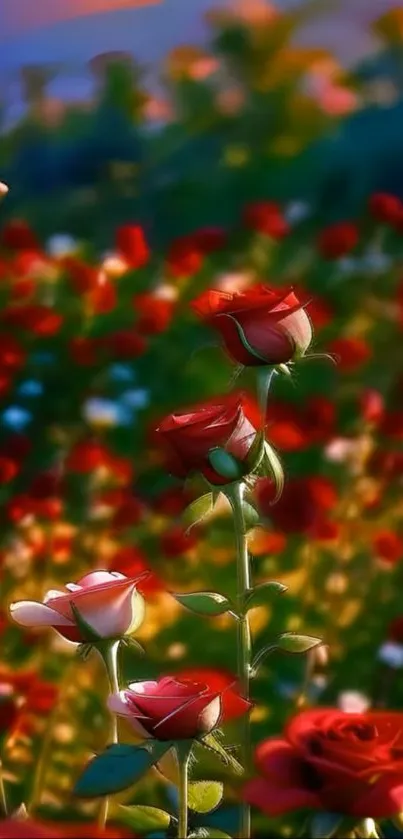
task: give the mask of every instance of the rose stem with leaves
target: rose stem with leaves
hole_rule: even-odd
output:
[[[252,653],[251,636],[248,614],[245,610],[245,604],[247,596],[251,588],[250,565],[246,534],[246,528],[243,509],[245,486],[244,482],[237,482],[227,487],[227,496],[232,507],[237,549],[237,603],[238,625],[238,643],[237,647],[238,661],[238,675],[241,691],[245,699],[249,700],[250,690],[251,660]],[[251,742],[250,715],[246,713],[242,719],[242,747],[244,768],[247,772],[251,763]],[[249,839],[251,828],[250,809],[247,804],[242,804],[240,836]]]
[[[104,663],[112,693],[115,694],[119,693],[118,669],[118,663],[117,663],[120,640],[98,642],[97,647],[98,652]],[[102,803],[98,818],[98,824],[100,828],[105,828],[108,816],[109,804],[109,799],[107,796]],[[113,713],[112,718],[111,738],[113,744],[118,743],[117,718]]]

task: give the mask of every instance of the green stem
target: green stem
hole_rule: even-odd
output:
[[[263,367],[258,369],[257,378],[257,385],[258,401],[263,430],[266,428],[266,417],[268,396],[272,381],[276,373],[275,368]]]
[[[106,641],[98,643],[96,647],[104,663],[110,685],[111,693],[119,693],[118,666],[118,652],[120,640],[114,640],[112,641]],[[109,805],[109,798],[106,797],[102,802],[98,816],[98,825],[101,829],[105,829],[108,817]],[[114,713],[112,716],[111,739],[113,744],[118,743],[117,717]]]
[[[178,822],[178,839],[187,839],[188,833],[188,770],[191,750],[183,751],[179,746],[177,749],[177,753],[179,772],[179,799]]]
[[[0,759],[0,806],[3,816],[8,817],[8,808],[3,773],[3,765]]]
[[[245,488],[245,484],[239,482],[232,485],[227,493],[233,512],[237,551],[237,600],[238,626],[238,642],[237,646],[238,662],[238,676],[241,692],[245,699],[249,699],[250,693],[251,660],[252,652],[251,635],[248,614],[245,610],[245,603],[247,595],[251,588],[250,564],[246,536],[246,529],[243,510],[243,500]],[[241,736],[242,756],[245,773],[251,769],[251,730],[249,713],[242,717],[242,731]],[[243,804],[241,810],[241,823],[240,836],[244,839],[249,839],[251,832],[250,806]]]

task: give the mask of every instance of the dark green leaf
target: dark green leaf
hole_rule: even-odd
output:
[[[283,651],[297,654],[306,652],[321,644],[322,640],[316,637],[302,635],[291,633],[285,633],[279,636],[277,643],[278,648]]]
[[[171,746],[168,742],[153,741],[149,744],[140,746],[121,744],[114,744],[101,754],[91,760],[78,780],[73,793],[79,797],[88,798],[104,796],[121,791],[129,787],[154,765]]]
[[[217,736],[212,732],[201,739],[200,741],[201,745],[214,753],[221,761],[224,765],[228,766],[231,770],[237,774],[243,774],[244,770],[241,764],[233,756],[221,743]]]
[[[310,821],[310,828],[312,839],[329,839],[334,836],[334,835],[340,826],[343,819],[342,815],[334,813],[322,812],[317,812]]]
[[[188,506],[184,512],[183,517],[185,526],[189,529],[204,519],[213,511],[214,505],[214,500],[213,493],[210,492],[205,494],[194,501]]]
[[[156,831],[168,829],[171,823],[171,815],[163,810],[151,806],[136,805],[128,807],[126,806],[122,807],[122,816],[126,824],[130,826],[136,833],[145,834]]]
[[[253,591],[249,593],[246,599],[246,607],[248,610],[255,607],[265,605],[271,597],[277,594],[281,594],[287,591],[287,586],[277,581],[267,581],[255,587]]]
[[[202,615],[213,616],[219,616],[231,610],[231,603],[225,596],[214,592],[197,592],[186,594],[175,594],[174,596],[177,601],[191,611]]]
[[[190,809],[196,812],[206,814],[216,809],[219,805],[223,796],[223,783],[212,781],[199,781],[189,784],[188,799],[188,805]]]

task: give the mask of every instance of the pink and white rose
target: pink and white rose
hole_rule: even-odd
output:
[[[88,642],[91,638],[83,636],[83,624],[88,625],[89,633],[101,639],[113,639],[132,634],[141,624],[144,616],[145,606],[143,598],[137,589],[138,578],[129,578],[117,572],[95,571],[86,575],[76,583],[68,583],[63,591],[53,590],[47,592],[42,603],[35,601],[19,601],[10,605],[11,616],[16,623],[29,628],[52,627],[67,640],[77,643]]]

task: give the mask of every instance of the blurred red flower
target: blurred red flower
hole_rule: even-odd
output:
[[[369,344],[363,338],[353,337],[342,337],[332,341],[328,347],[329,352],[335,355],[338,369],[343,372],[353,372],[367,362],[372,356],[372,350]]]
[[[401,537],[392,530],[385,529],[375,534],[372,541],[374,551],[376,556],[389,564],[393,565],[403,558],[403,541]]]
[[[317,239],[317,246],[320,253],[324,258],[329,260],[338,259],[348,254],[357,246],[359,239],[359,234],[357,225],[351,222],[341,222],[332,225],[322,230]]]
[[[113,333],[106,338],[104,342],[116,359],[123,360],[129,360],[140,356],[145,352],[146,346],[146,340],[134,330],[128,329]]]
[[[174,311],[175,305],[174,301],[157,297],[155,294],[147,293],[138,295],[133,298],[133,306],[137,316],[136,327],[142,334],[147,335],[159,334],[167,329],[172,319]]]
[[[380,222],[393,224],[401,215],[403,212],[403,205],[401,201],[398,197],[388,193],[374,193],[369,200],[369,210],[371,214],[376,220]]]
[[[111,571],[118,572],[128,577],[139,577],[147,571],[149,575],[140,580],[137,587],[140,593],[146,596],[165,589],[165,585],[151,569],[144,553],[136,545],[126,545],[119,548],[113,556],[110,563],[109,567]]]
[[[169,275],[177,279],[182,279],[192,276],[200,271],[203,263],[203,253],[199,245],[197,245],[193,237],[189,236],[180,238],[174,241],[169,248],[166,260]]]
[[[21,368],[25,362],[26,356],[25,352],[13,335],[3,333],[0,337],[0,368],[3,368],[9,371],[14,371]]]
[[[4,225],[0,234],[0,244],[4,247],[10,250],[37,250],[39,246],[36,236],[27,222],[21,219],[13,219]]]
[[[174,525],[162,534],[160,542],[162,553],[169,558],[179,557],[191,550],[198,544],[200,538],[200,534],[196,527],[189,531],[179,525]]]
[[[208,254],[224,248],[227,243],[227,233],[224,228],[218,227],[204,227],[196,231],[192,236],[196,246],[203,254]]]
[[[325,512],[333,507],[337,498],[336,492],[330,480],[320,476],[297,478],[286,481],[283,492],[278,501],[274,504],[275,492],[274,482],[269,478],[260,478],[255,485],[254,492],[260,514],[265,518],[269,519],[274,526],[285,533],[307,533],[321,522]]]
[[[131,269],[136,270],[146,265],[150,257],[150,253],[143,229],[140,225],[134,224],[127,224],[118,228],[116,235],[116,248],[119,253],[127,263]]]
[[[262,201],[249,204],[244,208],[243,217],[244,226],[249,229],[257,232],[276,240],[282,239],[290,232],[290,228],[280,208],[276,203],[267,201]]]
[[[377,390],[368,388],[369,389],[364,390],[360,396],[359,405],[362,418],[367,422],[377,424],[383,419],[385,408],[384,399],[381,393]]]
[[[403,714],[391,711],[380,711],[361,713],[347,713],[331,708],[320,708],[299,713],[290,721],[282,738],[265,740],[257,747],[256,758],[259,775],[247,783],[244,792],[246,800],[272,817],[304,808],[334,812],[359,818],[390,818],[403,809],[403,787],[401,782],[403,763],[401,750],[397,746],[403,727]]]
[[[4,456],[0,456],[0,485],[8,483],[16,476],[19,470],[17,465],[15,461],[10,458]]]

